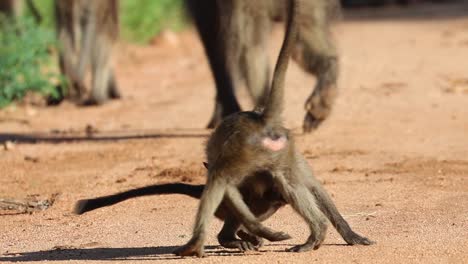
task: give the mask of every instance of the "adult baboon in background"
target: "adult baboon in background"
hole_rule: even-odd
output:
[[[100,104],[111,98],[119,98],[120,96],[115,78],[112,62],[112,50],[117,39],[119,31],[118,0],[55,0],[55,12],[58,38],[60,42],[61,46],[59,57],[60,68],[62,72],[67,78],[69,82],[69,88],[67,97],[73,100],[94,104]],[[85,77],[89,64],[91,67],[91,83],[90,96],[86,99],[86,86]]]
[[[201,37],[214,77],[217,91],[215,110],[208,126],[212,128],[219,124],[222,118],[230,114],[240,111],[240,106],[235,96],[234,87],[238,86],[238,81],[243,79],[256,105],[262,105],[268,92],[268,86],[270,79],[270,70],[267,50],[268,38],[273,20],[284,20],[287,0],[258,0],[254,1],[246,0],[186,0],[189,11],[193,17]],[[314,129],[329,115],[336,93],[336,87],[338,67],[337,53],[330,38],[329,29],[330,20],[339,10],[339,2],[335,0],[309,0],[304,2],[301,10],[299,32],[296,42],[293,57],[302,67],[306,71],[313,74],[317,77],[317,83],[313,92],[307,100],[305,106],[307,112],[304,121],[303,130],[308,132]]]

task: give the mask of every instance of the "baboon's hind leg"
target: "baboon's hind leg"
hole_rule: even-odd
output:
[[[338,62],[337,53],[331,39],[328,27],[327,15],[325,8],[315,6],[314,11],[309,12],[303,20],[308,22],[303,22],[300,28],[296,47],[293,56],[306,71],[313,74],[317,77],[317,82],[314,90],[308,98],[305,104],[306,113],[303,126],[304,132],[310,132],[319,126],[321,122],[329,116],[335,98],[337,94],[337,86]]]
[[[318,207],[315,198],[305,185],[301,182],[292,184],[288,183],[283,174],[277,174],[276,179],[279,188],[283,196],[292,207],[305,221],[308,225],[310,230],[310,234],[306,242],[303,244],[292,247],[287,251],[302,252],[314,249],[314,250],[319,248],[325,238],[327,227],[327,221],[325,217]],[[296,173],[300,173],[300,170],[294,169]],[[301,174],[294,178],[299,178],[303,177]]]

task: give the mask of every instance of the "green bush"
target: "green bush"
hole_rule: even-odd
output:
[[[56,98],[63,92],[56,89],[57,81],[63,84],[63,76],[50,71],[51,68],[57,68],[55,56],[50,56],[50,50],[56,47],[55,23],[54,19],[53,0],[34,1],[43,19],[40,26],[36,25],[29,9],[25,6],[25,15],[20,17],[14,22],[0,16],[0,107],[4,107],[13,101],[21,99],[29,91],[38,92],[46,97]],[[162,30],[168,28],[175,30],[182,28],[186,23],[183,8],[183,0],[120,0],[120,19],[122,39],[132,42],[145,43]]]
[[[162,30],[167,28],[175,30],[182,28],[186,21],[184,17],[183,4],[182,0],[124,0],[120,1],[122,37],[127,40],[145,43]]]
[[[161,30],[166,29],[178,30],[184,27],[186,21],[183,6],[183,0],[120,0],[120,13],[121,35],[123,40],[140,43],[146,43],[154,36],[158,34]],[[45,28],[54,29],[53,4],[53,0],[38,0],[34,2],[39,10],[43,20],[40,26]],[[27,16],[31,16],[30,11],[25,7]]]
[[[32,19],[28,18],[20,18],[13,21],[2,16],[0,18],[0,107],[4,107],[13,101],[21,99],[29,91],[37,92],[45,96],[56,98],[60,95],[56,87],[57,80],[62,80],[59,74],[51,72],[51,60],[50,51],[56,44],[54,32],[43,28],[38,28]]]

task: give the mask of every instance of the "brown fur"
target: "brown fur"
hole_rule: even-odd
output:
[[[271,176],[272,184],[279,192],[282,198],[294,208],[303,218],[309,226],[311,233],[305,244],[292,247],[290,251],[303,251],[319,248],[325,237],[327,228],[326,215],[349,244],[371,244],[370,240],[353,232],[347,223],[341,216],[331,200],[321,186],[313,177],[307,162],[295,148],[292,136],[287,129],[282,126],[281,112],[283,103],[284,81],[290,53],[296,38],[296,33],[302,5],[306,1],[296,0],[291,0],[285,37],[276,66],[271,89],[263,111],[260,110],[236,113],[225,118],[212,134],[207,144],[206,150],[208,162],[208,179],[201,198],[192,237],[187,244],[176,250],[176,254],[183,256],[204,256],[204,242],[208,225],[221,202],[227,202],[231,211],[248,231],[256,236],[265,237],[270,240],[277,241],[283,239],[283,232],[276,233],[261,225],[247,206],[240,193],[240,186],[251,177],[261,173],[267,173]],[[262,183],[256,183],[255,188],[262,188]]]
[[[61,71],[67,78],[69,82],[68,98],[74,100],[95,104],[99,104],[104,102],[110,98],[119,98],[120,96],[114,74],[112,63],[112,50],[118,38],[119,27],[118,26],[118,0],[55,0],[55,12],[58,36],[61,46],[59,59]],[[85,79],[89,64],[91,67],[91,94],[87,99],[86,90]]]
[[[284,80],[290,53],[296,37],[298,12],[303,2],[299,0],[292,0],[287,30],[275,71],[273,83],[264,110],[260,110],[236,113],[225,118],[212,134],[207,144],[206,151],[208,162],[208,178],[200,198],[200,203],[191,240],[184,246],[176,250],[176,254],[183,256],[195,255],[204,256],[204,242],[208,225],[213,215],[225,220],[225,224],[218,237],[221,244],[227,247],[237,247],[244,250],[258,247],[261,243],[260,236],[276,242],[290,237],[286,234],[268,229],[258,222],[270,217],[280,206],[289,203],[300,214],[309,226],[311,234],[304,244],[293,247],[290,251],[303,251],[319,248],[325,237],[327,227],[326,216],[348,244],[372,244],[370,240],[355,233],[339,213],[329,196],[312,174],[309,165],[302,155],[295,150],[293,138],[287,129],[282,126],[281,114],[283,102]],[[159,193],[179,192],[166,186],[163,190],[159,188]],[[89,201],[79,203],[78,212],[82,212]],[[186,194],[197,197],[192,191],[185,190]],[[239,230],[241,224],[247,231]],[[235,238],[236,232],[242,240]]]
[[[265,220],[286,203],[274,185],[270,174],[266,173],[257,173],[257,174],[245,180],[239,187],[241,193],[244,201],[255,216],[260,220]],[[108,206],[133,198],[147,195],[166,194],[183,194],[200,199],[205,185],[193,185],[181,183],[170,183],[168,184],[158,184],[134,189],[116,194],[90,199],[81,200],[76,203],[74,211],[77,214],[81,214],[103,207]],[[218,240],[221,245],[227,248],[236,248],[242,251],[249,250],[257,250],[262,244],[262,239],[256,236],[252,235],[241,229],[240,221],[232,214],[227,202],[223,201],[216,211],[215,216],[220,219],[225,221],[223,228],[218,236]],[[236,238],[236,232],[238,235],[241,239]]]
[[[273,20],[284,20],[287,0],[260,0],[256,1],[242,0],[186,0],[187,4],[199,31],[215,80],[217,92],[214,113],[207,127],[213,128],[219,124],[223,118],[241,110],[235,95],[235,88],[244,81],[256,105],[263,106],[268,95],[270,76],[267,50],[269,35]],[[337,54],[329,33],[330,20],[335,17],[339,9],[339,2],[335,0],[313,0],[304,1],[298,15],[299,24],[297,40],[293,49],[293,56],[303,69],[317,77],[317,84],[305,104],[306,114],[303,127],[305,132],[310,132],[328,117],[335,97],[337,93],[336,86],[338,70]]]

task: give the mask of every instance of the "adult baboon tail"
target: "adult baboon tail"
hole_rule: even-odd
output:
[[[126,200],[132,198],[143,196],[163,194],[180,194],[187,195],[191,197],[199,199],[204,189],[205,185],[193,185],[182,183],[170,183],[168,184],[159,184],[138,188],[123,192],[115,194],[91,199],[87,199],[79,200],[76,204],[74,209],[74,213],[78,214],[82,214],[86,212],[91,211],[103,207],[109,206]]]

